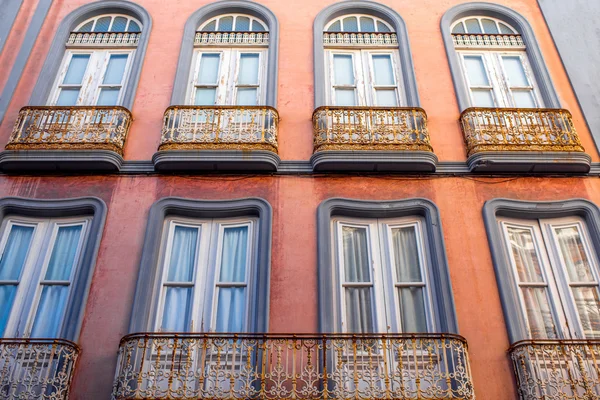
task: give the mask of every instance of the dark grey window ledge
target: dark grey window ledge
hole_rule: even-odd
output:
[[[508,151],[506,152],[482,152],[476,153],[470,156],[467,161],[469,170],[473,172],[490,173],[522,173],[545,174],[559,173],[576,174],[584,174],[590,172],[591,162],[591,158],[588,154],[580,152],[532,152],[526,151],[522,152]]]
[[[357,151],[345,150],[329,150],[316,152],[311,156],[310,161],[314,172],[406,172],[411,173],[424,172],[435,172],[438,160],[436,156],[433,152],[423,151],[391,151],[361,150]]]
[[[20,216],[36,218],[49,218],[72,217],[91,216],[92,219],[83,249],[81,260],[77,270],[67,304],[64,321],[57,337],[77,342],[83,320],[84,312],[105,222],[107,210],[106,204],[100,199],[95,197],[85,197],[55,200],[46,200],[15,197],[0,198],[0,222],[9,216]]]
[[[0,153],[0,170],[6,173],[36,172],[43,173],[55,173],[59,172],[72,173],[85,172],[108,173],[119,172],[123,164],[124,160],[118,153],[108,150],[5,150]]]
[[[163,172],[238,172],[242,171],[249,172],[276,172],[281,161],[278,155],[272,151],[264,150],[166,150],[155,153],[152,159],[156,171]]]
[[[584,199],[574,199],[561,201],[541,202],[536,202],[505,199],[494,199],[486,202],[483,208],[483,216],[489,242],[491,253],[509,338],[511,343],[529,339],[527,326],[519,298],[517,285],[513,275],[512,269],[501,229],[497,221],[497,216],[522,219],[560,218],[565,217],[579,216],[584,220],[590,233],[592,244],[596,252],[600,254],[600,209],[593,203]]]
[[[159,278],[157,274],[159,267],[159,256],[164,236],[165,218],[175,216],[186,218],[215,218],[258,217],[257,265],[252,303],[256,306],[250,310],[249,321],[249,332],[268,332],[270,278],[272,235],[272,208],[266,200],[259,198],[247,198],[232,200],[196,200],[173,197],[166,197],[154,203],[150,210],[143,248],[129,329],[129,333],[145,332],[151,330],[149,325],[151,308],[154,301],[153,294]]]
[[[338,289],[336,269],[333,264],[331,221],[332,217],[339,216],[362,218],[396,218],[408,216],[421,216],[426,221],[423,225],[427,239],[425,244],[428,258],[431,264],[433,302],[435,323],[440,332],[458,334],[458,326],[441,223],[439,216],[439,211],[434,203],[427,199],[421,198],[387,201],[369,201],[339,198],[332,198],[322,202],[317,209],[317,246],[318,268],[319,298],[319,324],[321,332],[340,332],[339,318],[337,305],[340,304],[340,294]]]

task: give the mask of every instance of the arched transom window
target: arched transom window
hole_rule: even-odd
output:
[[[325,73],[327,88],[326,101],[328,105],[337,106],[365,106],[394,107],[406,104],[406,97],[401,84],[402,80],[397,36],[391,24],[377,17],[361,14],[354,14],[340,16],[326,24],[323,35],[323,44],[325,52]]]
[[[460,60],[461,66],[470,95],[471,106],[478,107],[503,107],[534,108],[543,107],[543,103],[527,56],[525,44],[521,36],[515,28],[506,22],[494,18],[483,16],[469,16],[456,21],[451,28],[454,45]]]
[[[142,25],[138,20],[127,15],[117,14],[106,14],[93,17],[79,24],[69,36],[63,61],[47,104],[58,106],[87,106],[94,105],[111,106],[120,105],[122,101],[133,58],[141,35]]]
[[[194,105],[260,105],[266,103],[266,90],[267,62],[269,39],[267,24],[254,16],[242,14],[224,14],[216,17],[202,23],[196,33],[194,44],[195,48],[188,88],[186,96],[186,103]]]

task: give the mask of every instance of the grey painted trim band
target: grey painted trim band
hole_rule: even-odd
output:
[[[6,150],[0,153],[0,170],[6,172],[36,172],[40,173],[81,172],[85,171],[102,173],[103,172],[118,172],[123,164],[123,157],[116,152],[109,150]]]
[[[45,105],[52,90],[52,86],[59,71],[66,49],[65,45],[71,31],[75,29],[78,24],[96,15],[106,13],[123,13],[139,19],[143,26],[142,31],[132,64],[123,99],[121,106],[131,109],[133,105],[150,34],[152,26],[152,21],[148,12],[141,6],[130,1],[122,0],[103,0],[84,5],[69,13],[61,22],[57,30],[29,101],[29,106]]]
[[[523,219],[558,218],[573,216],[578,216],[584,219],[590,234],[593,246],[598,254],[600,251],[600,209],[593,203],[584,199],[575,199],[562,201],[540,202],[535,202],[505,199],[495,199],[485,202],[483,209],[483,217],[487,234],[502,305],[510,342],[515,343],[521,340],[529,339],[527,325],[519,299],[518,290],[509,260],[509,255],[505,245],[502,233],[497,220],[498,216]]]
[[[371,150],[351,151],[353,150],[333,150],[329,151],[322,151],[314,153],[310,159],[314,172],[321,172],[329,171],[336,172],[399,172],[426,173],[435,171],[438,159],[434,153],[429,151],[407,151],[403,150],[395,151]]]
[[[526,52],[546,108],[560,108],[560,102],[551,79],[533,30],[525,18],[515,11],[507,7],[492,3],[475,2],[457,5],[448,10],[441,19],[441,31],[453,80],[459,108],[462,111],[471,106],[470,98],[465,80],[461,70],[459,58],[455,50],[450,29],[452,23],[461,18],[471,15],[483,15],[503,20],[515,28],[521,35],[526,45]]]
[[[24,37],[21,46],[0,97],[0,124],[2,122],[15,91],[37,39],[52,3],[52,0],[40,0],[31,20]]]
[[[266,150],[255,150],[250,152],[242,150],[168,150],[155,153],[152,159],[156,170],[162,172],[183,172],[187,171],[198,172],[229,172],[233,171],[256,172],[275,172],[280,162],[280,158],[276,153]]]
[[[2,53],[3,49],[20,9],[23,0],[4,0],[0,9],[0,54]]]
[[[349,0],[333,4],[322,10],[316,17],[313,24],[314,78],[314,108],[326,105],[326,94],[327,86],[325,80],[325,66],[323,42],[323,31],[326,24],[334,18],[349,13],[362,13],[376,16],[390,23],[395,30],[398,38],[400,59],[404,93],[408,107],[420,107],[420,102],[407,29],[404,21],[398,13],[389,7],[372,1],[358,0]]]
[[[430,263],[430,268],[435,323],[440,332],[458,334],[458,326],[444,242],[444,238],[438,208],[432,201],[423,198],[389,201],[369,201],[339,198],[332,198],[322,202],[317,209],[317,243],[319,298],[319,326],[321,332],[341,332],[341,327],[337,307],[340,302],[336,270],[333,266],[332,245],[331,218],[337,216],[364,218],[397,218],[407,216],[422,216],[425,220],[424,227],[426,238],[426,249]]]
[[[94,269],[106,218],[107,207],[103,200],[96,197],[85,197],[57,200],[46,200],[15,197],[0,198],[0,221],[4,220],[7,216],[14,215],[37,218],[47,218],[93,216],[92,220],[76,274],[74,278],[72,289],[68,300],[64,320],[58,337],[77,342],[79,336]]]
[[[266,105],[276,108],[277,102],[278,75],[279,24],[275,15],[266,6],[247,0],[223,0],[213,2],[195,11],[188,19],[185,24],[171,100],[171,105],[186,105],[185,96],[187,92],[193,54],[195,33],[200,24],[211,18],[224,13],[243,13],[252,15],[262,20],[267,24],[269,32],[269,44],[268,51],[266,93]]]
[[[196,200],[173,197],[166,197],[154,203],[150,210],[144,242],[129,329],[129,333],[145,332],[149,330],[150,312],[154,301],[153,294],[156,283],[159,260],[160,249],[161,251],[165,217],[176,216],[191,218],[224,218],[253,216],[259,219],[258,230],[256,281],[254,297],[256,306],[249,311],[250,332],[268,332],[272,231],[272,208],[266,200],[259,198],[249,198],[217,201],[211,200]]]
[[[517,173],[560,173],[583,174],[589,172],[591,163],[591,158],[588,154],[581,152],[535,152],[531,151],[515,152],[506,151],[504,152],[481,152],[473,154],[468,158],[467,163],[470,170],[474,172],[483,172],[494,173],[498,172]]]

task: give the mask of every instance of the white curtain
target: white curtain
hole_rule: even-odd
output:
[[[63,227],[59,228],[57,236],[48,267],[45,277],[46,280],[57,280],[66,281],[70,279],[71,273],[76,261],[75,258],[77,251],[82,229],[82,225],[75,226]]]
[[[218,332],[241,332],[245,330],[244,318],[246,313],[246,285],[230,285],[233,283],[245,283],[246,281],[248,234],[248,226],[243,227],[227,228],[224,231],[220,273],[218,283],[217,314],[215,330]]]
[[[68,295],[68,286],[58,285],[44,285],[33,326],[30,336],[36,338],[53,338],[58,336],[60,330],[64,312],[66,306]]]
[[[356,228],[344,226],[342,229],[342,238],[344,267],[345,297],[346,319],[346,331],[356,333],[369,333],[374,331],[372,286],[364,287],[352,287],[351,283],[360,283],[371,282],[369,270],[369,260],[368,251],[367,232],[365,228]]]

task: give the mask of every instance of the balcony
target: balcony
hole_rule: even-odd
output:
[[[20,111],[5,151],[0,156],[0,168],[7,172],[22,170],[34,170],[46,172],[91,170],[96,171],[118,171],[122,163],[123,149],[132,119],[131,111],[119,106],[91,106],[51,107],[24,107]]]
[[[430,172],[435,171],[437,160],[430,143],[427,127],[427,117],[425,111],[419,108],[334,107],[324,106],[316,109],[313,114],[314,153],[311,159],[314,171],[381,172]]]
[[[537,341],[521,341],[512,346],[509,351],[512,360],[517,381],[518,392],[522,400],[561,400],[565,399],[576,400],[590,400],[600,398],[600,340],[555,340]]]
[[[585,173],[589,172],[591,159],[584,151],[577,134],[569,111],[561,109],[521,109],[499,108],[469,108],[462,112],[460,119],[468,153],[468,164],[471,171],[484,172],[515,172],[548,173],[558,172]]]
[[[312,335],[247,334],[141,334],[128,335],[121,340],[115,382],[113,388],[113,400],[137,399],[220,399],[224,400],[247,399],[275,400],[292,399],[414,399],[427,400],[474,399],[466,341],[460,336],[442,334],[396,335],[366,335],[320,334]]]
[[[77,345],[69,341],[57,339],[0,339],[0,398],[8,400],[27,399],[52,400],[67,400],[69,395],[69,388],[79,353],[79,349]]]
[[[165,171],[237,171],[241,170],[264,171],[275,171],[280,161],[277,152],[277,141],[279,118],[277,110],[267,106],[171,106],[165,112],[160,145],[153,158],[156,170]]]

